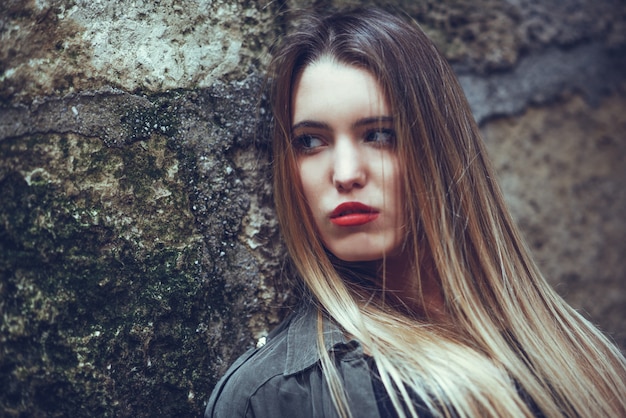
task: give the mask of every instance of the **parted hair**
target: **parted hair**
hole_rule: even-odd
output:
[[[273,117],[274,193],[279,224],[291,258],[302,281],[319,306],[319,317],[327,316],[349,335],[359,340],[376,363],[377,370],[399,416],[418,416],[411,399],[418,395],[435,416],[498,416],[527,417],[539,412],[548,417],[567,416],[626,416],[626,362],[620,352],[606,337],[557,295],[539,272],[506,207],[467,100],[448,62],[414,21],[377,9],[354,9],[323,14],[312,12],[302,14],[293,28],[273,50],[269,73]],[[444,302],[446,321],[431,319],[427,309],[410,311],[385,301],[384,276],[374,292],[371,277],[378,274],[336,259],[324,248],[303,195],[292,138],[293,104],[297,78],[305,67],[327,56],[342,64],[365,69],[376,78],[390,105],[397,140],[395,147],[401,166],[406,228],[405,251],[411,255],[412,273],[401,279],[414,281],[417,288],[427,279],[436,284]],[[339,415],[351,416],[349,405],[331,355],[324,349],[321,329],[318,338],[322,367]],[[423,293],[420,303],[426,307],[427,301]]]

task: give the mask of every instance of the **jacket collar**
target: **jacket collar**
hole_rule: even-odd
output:
[[[300,372],[316,364],[320,359],[317,346],[318,312],[318,307],[312,302],[303,303],[302,309],[295,314],[289,325],[287,333],[287,350],[285,362],[284,375],[290,375]],[[345,345],[349,342],[339,327],[322,313],[322,322],[325,350],[330,351],[340,345]]]

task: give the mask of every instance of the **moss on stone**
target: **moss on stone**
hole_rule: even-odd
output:
[[[146,409],[147,415],[162,412],[166,415],[198,415],[201,404],[186,401],[191,383],[190,370],[181,367],[187,357],[202,358],[205,354],[205,335],[196,331],[200,322],[210,323],[209,312],[199,310],[206,294],[202,268],[203,241],[195,230],[184,186],[174,167],[178,165],[176,155],[166,146],[166,138],[155,136],[124,149],[104,148],[99,140],[69,135],[42,135],[2,141],[0,147],[4,175],[0,179],[0,292],[2,313],[0,367],[3,371],[0,381],[0,406],[11,415],[38,414],[45,410],[48,416],[88,415],[115,416],[141,410],[146,399],[155,399],[155,405]],[[202,386],[207,393],[210,378]],[[76,161],[93,156],[88,162]]]
[[[148,139],[154,133],[162,136],[171,137],[177,133],[180,123],[176,115],[172,110],[168,108],[168,104],[172,100],[172,96],[176,96],[178,92],[175,92],[164,95],[156,95],[152,96],[153,99],[152,106],[140,106],[136,104],[126,106],[122,109],[120,121],[122,125],[126,130],[128,137],[127,142],[131,143],[136,141]]]

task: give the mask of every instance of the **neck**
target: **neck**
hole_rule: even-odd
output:
[[[359,281],[358,277],[368,276],[372,284],[376,283],[380,290],[384,289],[383,298],[385,303],[412,316],[420,317],[430,322],[442,323],[447,321],[444,299],[440,289],[432,263],[426,262],[420,262],[418,272],[407,257],[395,256],[387,257],[384,261],[355,262],[343,262],[338,259],[334,259],[335,266],[343,277],[348,280],[352,277]],[[362,294],[365,302],[368,298],[368,294]],[[378,292],[372,288],[371,292]]]
[[[379,266],[379,275],[383,277],[386,294],[391,296],[391,303],[399,305],[397,307],[432,321],[439,322],[446,317],[443,296],[431,262],[422,262],[419,266],[419,272],[406,260],[394,258],[389,258]]]

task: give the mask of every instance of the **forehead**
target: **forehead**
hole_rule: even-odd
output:
[[[357,115],[361,117],[389,115],[389,109],[386,98],[376,78],[368,71],[362,68],[341,63],[331,58],[323,57],[304,68],[297,79],[294,87],[292,100],[293,118],[292,124],[295,124],[306,119],[321,119],[343,117],[351,117]]]

